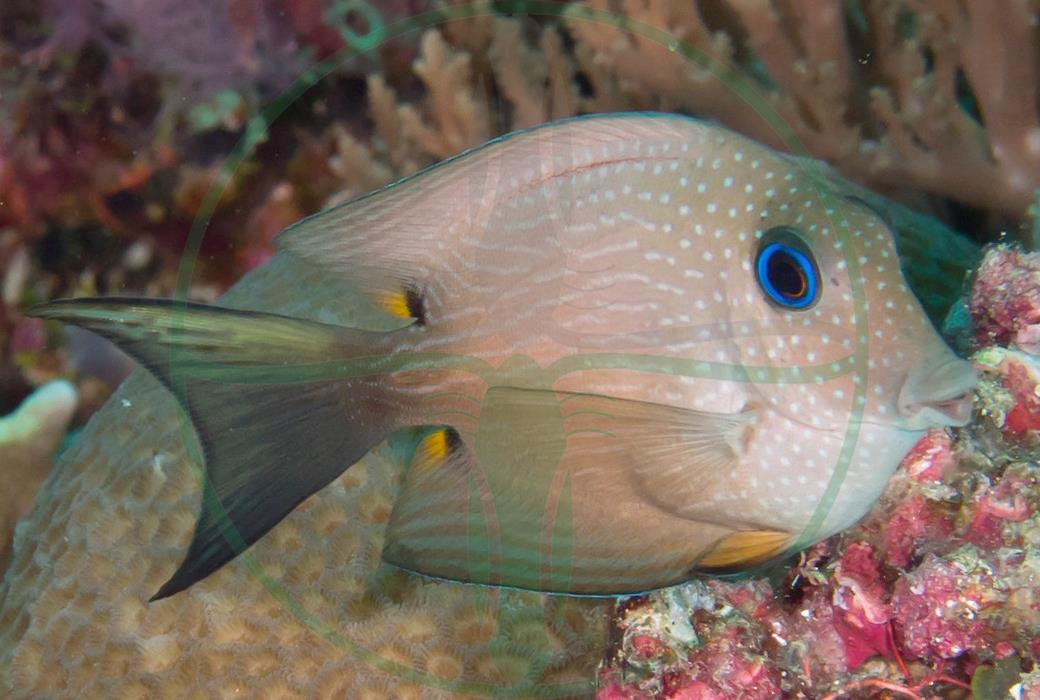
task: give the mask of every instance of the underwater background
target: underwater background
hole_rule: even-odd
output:
[[[418,0],[2,0],[0,12],[0,460],[0,698],[125,697],[417,698],[421,697],[780,698],[1040,698],[1040,255],[1040,2],[1033,0],[638,0],[447,2]],[[310,289],[288,262],[274,258],[273,236],[301,217],[366,192],[509,131],[579,114],[634,110],[675,112],[713,120],[783,151],[823,160],[854,181],[896,234],[904,272],[936,327],[981,372],[972,424],[930,433],[908,455],[871,514],[858,525],[752,577],[706,579],[623,600],[573,598],[424,581],[380,563],[383,533],[407,459],[408,446],[386,444],[305,503],[243,557],[197,587],[167,602],[145,603],[183,554],[199,506],[196,444],[165,391],[142,372],[124,355],[88,332],[27,318],[26,308],[51,299],[86,295],[183,296],[301,313],[352,304],[335,289]]]

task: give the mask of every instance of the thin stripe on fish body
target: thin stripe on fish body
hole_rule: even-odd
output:
[[[382,190],[301,221],[281,234],[280,249],[362,290],[407,326],[381,335],[277,317],[194,307],[188,313],[208,340],[188,348],[200,358],[244,370],[234,382],[201,375],[181,395],[205,444],[214,496],[250,544],[294,506],[396,429],[423,427],[425,436],[391,516],[384,557],[393,564],[434,577],[576,594],[622,594],[677,583],[699,570],[748,566],[841,529],[863,516],[906,451],[927,427],[965,422],[975,373],[943,345],[903,280],[890,233],[872,211],[840,189],[840,181],[714,125],[672,115],[630,114],[571,119],[500,139]],[[205,513],[173,593],[218,567],[238,550],[215,544],[220,528]],[[73,309],[50,314],[100,329],[148,361],[147,343],[126,343],[128,323],[109,307],[92,321]],[[274,381],[271,368],[321,365],[332,359],[332,374]],[[308,474],[292,473],[291,453],[308,452]],[[293,449],[257,450],[259,433]],[[154,330],[155,312],[137,325]]]

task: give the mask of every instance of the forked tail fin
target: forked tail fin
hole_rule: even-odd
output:
[[[335,479],[394,429],[397,410],[393,400],[379,390],[379,377],[351,364],[376,359],[387,346],[387,334],[368,332],[275,315],[169,300],[139,299],[79,299],[53,302],[30,310],[30,315],[79,325],[106,337],[147,367],[177,398],[192,420],[204,453],[206,477],[201,511],[188,553],[176,572],[151,599],[157,600],[179,592],[216,571],[281,521],[297,504]]]

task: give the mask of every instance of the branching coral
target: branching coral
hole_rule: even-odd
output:
[[[950,0],[861,0],[849,3],[821,3],[805,0],[780,3],[758,0],[689,3],[678,0],[590,0],[581,5],[597,11],[596,22],[573,10],[567,26],[577,39],[582,64],[614,78],[595,85],[621,93],[625,102],[642,108],[675,109],[712,117],[775,146],[804,148],[856,179],[881,188],[913,187],[1021,218],[1040,181],[1040,5],[1034,0],[1001,0],[989,3],[961,3]],[[696,61],[662,42],[663,31],[686,43]],[[601,19],[605,13],[624,20],[625,28],[606,28]],[[719,78],[735,67],[739,74],[732,85]],[[789,133],[798,143],[784,143]]]

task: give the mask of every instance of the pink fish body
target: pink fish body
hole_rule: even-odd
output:
[[[185,563],[158,595],[173,594],[218,568],[389,434],[415,430],[417,450],[391,516],[384,559],[427,576],[572,594],[624,594],[677,583],[698,572],[748,567],[837,532],[864,516],[905,452],[929,428],[967,422],[974,371],[945,346],[902,278],[892,236],[879,217],[815,164],[791,159],[717,126],[675,115],[623,114],[576,118],[504,137],[379,191],[300,221],[279,237],[280,249],[360,288],[402,325],[390,332],[347,329],[273,315],[146,301],[56,302],[38,313],[85,325],[114,339],[167,383],[191,414],[205,449],[211,490]]]

